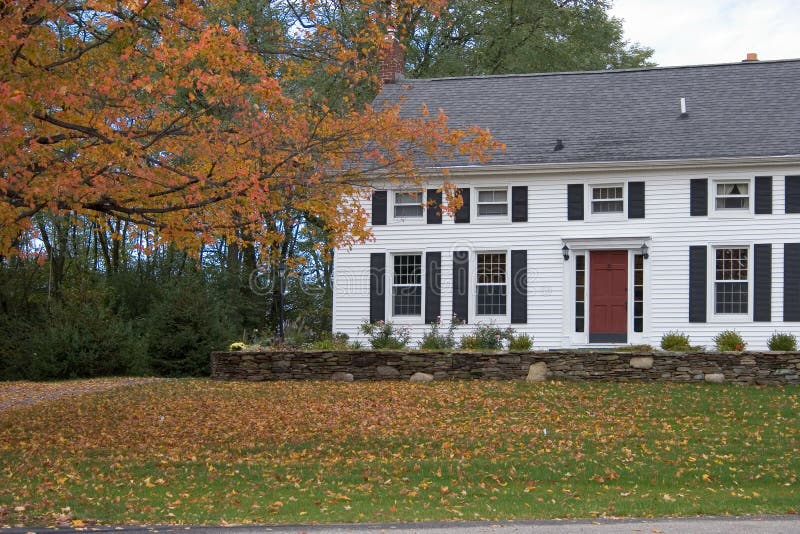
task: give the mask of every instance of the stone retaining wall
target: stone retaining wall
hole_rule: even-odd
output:
[[[268,380],[408,380],[417,373],[415,380],[446,379],[524,379],[530,375],[530,379],[573,380],[707,382],[725,382],[749,384],[800,384],[800,352],[694,353],[655,353],[559,351],[519,353],[431,352],[401,351],[295,351],[251,352],[216,352],[212,354],[212,377],[216,379],[261,381]]]

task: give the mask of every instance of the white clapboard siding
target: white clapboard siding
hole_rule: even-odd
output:
[[[800,323],[783,323],[783,243],[800,241],[800,215],[784,214],[784,175],[800,175],[800,168],[791,166],[759,168],[751,166],[743,168],[602,172],[496,175],[460,178],[455,173],[449,178],[464,187],[471,187],[473,204],[477,196],[476,187],[526,185],[528,189],[528,223],[482,222],[473,212],[470,224],[455,224],[446,214],[442,225],[393,223],[390,198],[388,225],[373,228],[375,241],[336,251],[333,330],[363,341],[358,326],[369,318],[369,274],[370,252],[394,253],[436,251],[442,252],[442,281],[441,314],[444,319],[452,315],[452,252],[457,250],[482,251],[528,250],[528,324],[513,326],[516,331],[533,334],[538,350],[574,345],[572,303],[571,271],[573,264],[562,259],[562,239],[649,236],[650,257],[646,262],[645,332],[628,338],[630,342],[657,344],[665,331],[676,330],[690,334],[693,343],[710,346],[714,335],[725,329],[736,328],[753,349],[763,349],[770,334],[778,330],[800,334]],[[758,243],[772,243],[772,323],[714,318],[710,296],[708,322],[700,324],[688,322],[689,245],[750,245]],[[714,216],[713,191],[709,192],[709,217],[690,217],[690,178],[747,179],[764,175],[773,176],[773,215]],[[584,221],[567,221],[567,183],[610,184],[644,180],[646,187],[646,218],[638,219],[595,220],[586,209]],[[387,320],[410,327],[416,341],[429,329],[419,320],[392,319],[387,299]],[[460,326],[459,333],[468,332],[474,325]],[[391,291],[391,279],[387,275],[386,290]],[[387,257],[387,273],[391,273],[391,260]],[[363,203],[368,211],[372,208],[368,200]],[[494,321],[503,328],[509,324]],[[750,260],[752,294],[752,256]]]

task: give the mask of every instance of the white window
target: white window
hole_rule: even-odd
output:
[[[476,315],[505,315],[507,306],[507,266],[505,253],[478,253],[477,259]]]
[[[409,219],[422,218],[424,212],[423,208],[424,196],[422,191],[399,191],[394,193],[394,217],[397,219]]]
[[[506,216],[508,213],[508,193],[506,188],[501,189],[488,189],[478,190],[477,207],[477,216]]]
[[[624,187],[621,185],[600,185],[591,187],[592,196],[591,197],[591,212],[594,214],[623,213],[624,209]]]
[[[736,182],[719,182],[715,183],[715,210],[749,210],[750,203],[749,198],[750,185],[748,181],[740,181]]]
[[[749,277],[748,260],[749,248],[716,248],[715,253],[715,268],[714,305],[716,314],[747,314],[749,289],[748,282]]]
[[[420,316],[422,308],[422,258],[421,254],[394,255],[393,260],[392,295],[392,312],[394,316]]]

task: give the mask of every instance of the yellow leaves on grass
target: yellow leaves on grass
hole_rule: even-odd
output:
[[[759,507],[777,492],[796,499],[800,450],[799,397],[797,389],[726,388],[711,410],[706,396],[719,391],[689,386],[634,384],[546,384],[534,386],[509,382],[438,382],[422,388],[399,382],[338,384],[325,382],[235,383],[190,380],[158,382],[41,402],[0,411],[0,503],[16,520],[54,523],[65,505],[75,510],[69,521],[108,514],[116,521],[216,522],[254,522],[524,517],[645,513],[701,513],[703,499],[731,499]],[[780,414],[782,425],[764,426],[764,418]],[[755,427],[763,441],[755,441]]]

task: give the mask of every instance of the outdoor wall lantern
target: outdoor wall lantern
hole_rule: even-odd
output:
[[[641,254],[644,260],[649,258],[649,248],[646,243],[643,243],[640,250],[641,250]]]
[[[569,248],[565,243],[564,245],[561,250],[562,250],[562,253],[564,261],[568,261],[570,256],[569,253]]]

